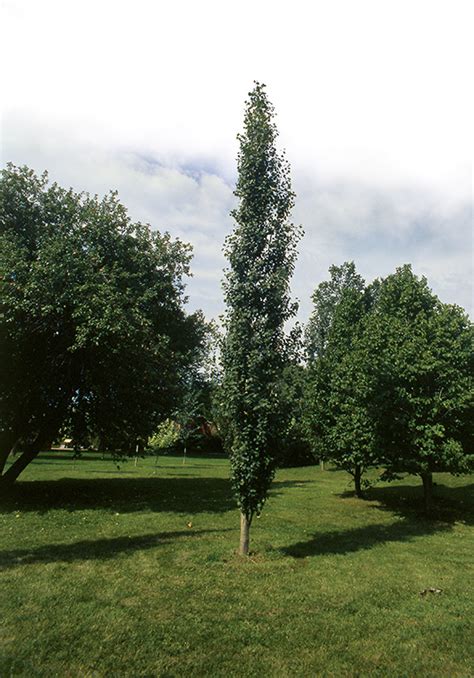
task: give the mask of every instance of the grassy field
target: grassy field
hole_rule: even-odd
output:
[[[234,554],[238,544],[238,517],[228,486],[228,465],[225,460],[189,458],[185,466],[176,458],[131,462],[116,468],[112,462],[85,458],[75,462],[45,454],[26,471],[11,496],[0,501],[0,677],[11,676],[321,676],[474,677],[474,504],[472,479],[435,475],[438,510],[429,522],[421,513],[421,490],[416,478],[372,487],[365,502],[352,496],[345,473],[313,467],[279,471],[264,513],[252,526],[251,557],[244,561]],[[419,595],[427,587],[441,588],[442,592]]]

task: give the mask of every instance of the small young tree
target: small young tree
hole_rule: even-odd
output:
[[[152,436],[149,437],[147,445],[147,450],[155,456],[155,469],[157,465],[159,455],[172,450],[179,440],[179,431],[176,422],[168,418],[159,424]]]
[[[240,200],[238,208],[231,213],[238,225],[226,241],[226,254],[230,263],[224,286],[227,307],[222,357],[223,366],[222,411],[225,424],[225,443],[231,458],[231,478],[241,515],[240,554],[247,555],[249,546],[249,532],[253,516],[262,510],[274,474],[275,464],[275,439],[278,429],[278,384],[284,364],[288,343],[283,324],[296,312],[296,305],[290,301],[289,282],[295,265],[298,230],[288,220],[294,201],[288,163],[275,147],[277,131],[274,121],[274,109],[267,97],[264,84],[255,83],[246,105],[243,134],[239,135],[238,178],[235,194]]]

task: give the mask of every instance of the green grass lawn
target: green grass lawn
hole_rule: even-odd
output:
[[[162,457],[156,468],[154,460],[129,461],[118,470],[111,461],[84,459],[76,461],[45,455],[27,469],[10,497],[0,500],[0,677],[11,676],[381,676],[406,677],[421,676],[474,677],[474,506],[472,477],[435,476],[437,509],[432,520],[423,518],[421,489],[417,478],[372,487],[365,502],[352,496],[345,473],[311,467],[279,471],[262,517],[254,521],[251,534],[251,558],[244,560],[235,555],[239,534],[238,516],[229,490],[227,461],[216,459],[188,459],[185,467],[178,458]],[[419,595],[427,586],[442,589],[440,594]]]

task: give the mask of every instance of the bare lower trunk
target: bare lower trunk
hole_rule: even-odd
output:
[[[10,432],[7,432],[0,436],[0,478],[5,466],[8,458],[10,454],[14,452],[15,448],[15,444],[17,441],[17,437]]]
[[[423,484],[424,496],[425,511],[428,515],[431,511],[432,503],[432,496],[433,480],[431,472],[421,474]]]
[[[354,478],[355,492],[357,497],[362,498],[363,498],[363,494],[361,484],[362,471],[362,467],[360,465],[356,465],[354,471]]]
[[[24,452],[15,460],[1,477],[1,481],[4,486],[11,485],[17,479],[20,474],[39,453],[40,449],[35,447],[34,449],[30,449]]]
[[[1,477],[6,464],[6,462],[10,453],[10,449],[4,449],[0,454],[0,479]]]
[[[5,459],[4,455],[0,455],[0,482],[4,485],[9,485],[13,483],[30,462],[34,460],[41,450],[50,449],[53,440],[57,437],[60,427],[61,422],[64,417],[66,403],[69,396],[66,395],[62,403],[59,403],[56,408],[51,410],[47,419],[43,422],[43,426],[39,430],[33,431],[29,430],[25,427],[22,435],[17,436],[12,451],[18,452],[19,455],[6,471],[2,474],[5,464]]]
[[[320,460],[320,470],[323,471],[324,471],[324,460]]]
[[[247,556],[249,552],[249,536],[251,521],[245,514],[241,512],[240,517],[241,517],[240,526],[240,538],[239,555]]]

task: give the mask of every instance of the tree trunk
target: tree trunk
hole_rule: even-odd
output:
[[[50,449],[52,442],[58,434],[62,420],[60,414],[64,414],[62,409],[58,407],[52,411],[48,420],[44,422],[43,426],[40,430],[33,433],[25,430],[24,435],[19,437],[13,446],[13,450],[17,451],[19,455],[6,471],[1,475],[4,465],[0,467],[0,481],[5,485],[10,485],[14,482],[29,463],[34,460],[41,450]]]
[[[355,492],[357,497],[362,498],[363,498],[363,494],[361,486],[362,468],[360,465],[356,465],[354,471],[354,476]]]
[[[9,456],[15,449],[15,444],[17,441],[17,436],[12,434],[11,432],[7,432],[0,436],[0,478],[5,466],[7,460]]]
[[[323,471],[324,471],[324,460],[320,460],[320,470]]]
[[[431,511],[432,503],[432,496],[433,480],[431,471],[421,474],[423,484],[424,496],[425,511],[428,515]]]
[[[0,479],[1,477],[6,464],[6,462],[10,453],[10,449],[6,448],[5,450],[4,448],[0,454]]]
[[[30,449],[22,453],[11,465],[1,477],[2,484],[6,486],[13,484],[20,474],[38,454],[40,450],[40,447],[35,447],[34,449]]]
[[[245,514],[241,511],[240,532],[240,538],[239,555],[243,556],[247,556],[249,551],[249,534],[251,522]]]

